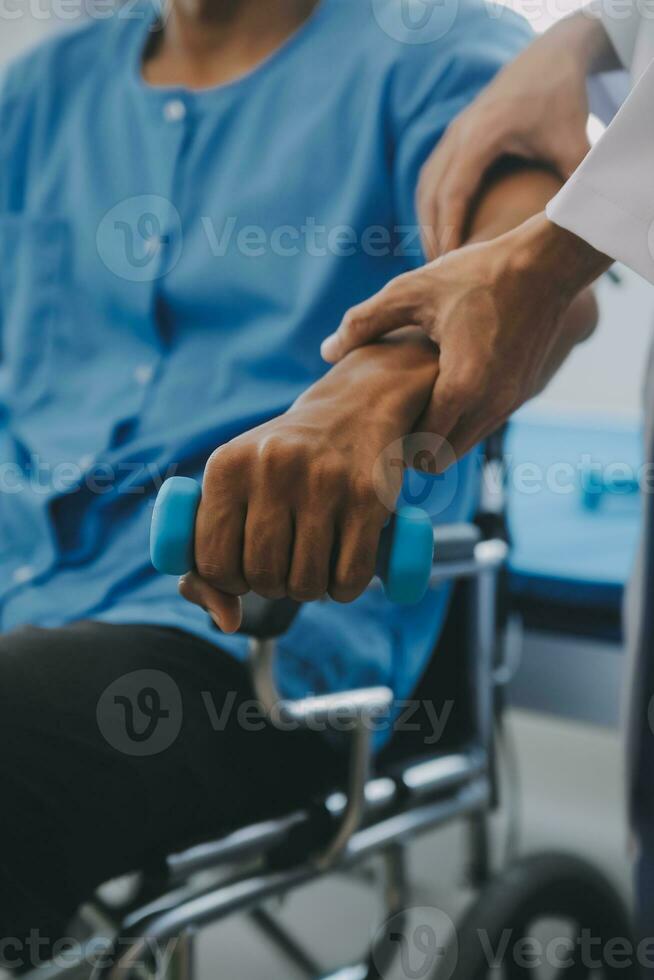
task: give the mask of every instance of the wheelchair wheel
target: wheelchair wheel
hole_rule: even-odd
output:
[[[458,927],[458,952],[456,957],[445,956],[443,963],[457,962],[453,972],[447,971],[450,980],[484,980],[503,976],[505,980],[581,980],[592,976],[609,980],[619,976],[626,980],[637,976],[636,953],[628,914],[621,900],[604,876],[584,860],[558,853],[544,853],[517,862],[486,885]]]

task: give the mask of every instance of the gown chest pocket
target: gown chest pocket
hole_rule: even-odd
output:
[[[0,214],[0,391],[10,411],[16,413],[24,412],[49,394],[52,380],[56,378],[61,360],[72,340],[70,328],[72,292],[71,285],[72,263],[70,226],[64,219],[39,217],[18,213]]]

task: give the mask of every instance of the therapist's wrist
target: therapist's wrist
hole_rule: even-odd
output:
[[[553,223],[542,213],[534,217],[509,234],[512,238],[513,267],[516,272],[548,289],[554,302],[565,309],[579,292],[590,285],[611,266],[613,260],[597,250],[575,234]]]

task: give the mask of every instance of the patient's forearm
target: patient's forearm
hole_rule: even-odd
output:
[[[520,225],[533,216],[543,211],[546,205],[561,187],[561,180],[545,167],[514,160],[503,160],[488,176],[473,207],[468,225],[466,243],[488,241]]]
[[[306,412],[311,406],[331,412],[335,404],[339,403],[339,415],[350,416],[358,429],[362,422],[361,413],[364,413],[365,424],[404,434],[410,432],[425,408],[438,373],[438,359],[436,346],[419,329],[407,327],[394,332],[374,343],[353,351],[306,391],[294,404],[289,414]]]

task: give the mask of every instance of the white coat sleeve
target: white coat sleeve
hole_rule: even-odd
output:
[[[650,62],[606,131],[567,183],[546,208],[549,219],[576,234],[600,251],[625,264],[654,284],[654,62]],[[631,59],[638,45],[638,26],[634,7],[634,17],[615,21],[605,16],[604,23],[620,57]]]

